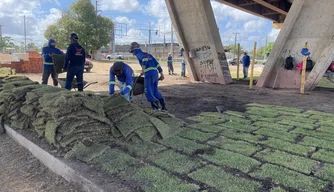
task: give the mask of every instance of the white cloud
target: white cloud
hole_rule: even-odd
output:
[[[219,21],[225,17],[231,17],[235,20],[245,20],[256,19],[256,16],[250,14],[239,10],[228,6],[221,3],[215,1],[211,1],[211,4],[215,15],[217,19],[217,21]]]
[[[164,0],[150,0],[147,5],[142,8],[143,13],[145,13],[158,18],[169,18],[169,14],[167,9],[166,4]]]
[[[247,32],[253,32],[262,30],[262,29],[265,25],[266,23],[262,20],[253,20],[246,22],[244,25],[244,30]]]
[[[278,35],[280,31],[280,29],[274,29],[274,27],[268,35],[268,39],[271,43],[272,42],[276,40]]]
[[[102,5],[101,3],[101,8],[103,11],[114,10],[122,12],[129,12],[134,11],[139,9],[139,4],[138,0],[105,0],[107,1],[103,1]]]
[[[130,25],[131,25],[137,22],[133,19],[130,19],[124,16],[119,16],[115,18],[114,21],[118,23],[124,23]]]
[[[144,35],[141,30],[135,29],[136,28],[133,28],[129,29],[126,36],[116,37],[116,44],[128,44],[134,41],[141,43],[143,43],[148,40],[146,40]]]

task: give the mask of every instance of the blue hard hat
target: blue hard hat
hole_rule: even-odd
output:
[[[78,40],[78,37],[76,33],[71,33],[69,37],[71,39]]]

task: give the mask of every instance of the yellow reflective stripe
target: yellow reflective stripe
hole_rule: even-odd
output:
[[[154,67],[150,67],[146,69],[143,71],[146,72],[153,70],[157,70],[158,69]]]
[[[160,64],[158,64],[156,68],[159,68],[160,66]]]
[[[110,81],[110,84],[115,84],[115,81]]]
[[[53,65],[53,63],[49,62],[44,62],[45,65]]]
[[[148,58],[144,58],[143,57],[142,62],[148,61]]]
[[[130,85],[125,86],[130,89],[131,90],[132,90],[132,86]]]

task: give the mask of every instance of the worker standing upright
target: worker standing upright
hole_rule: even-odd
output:
[[[42,80],[42,84],[48,84],[48,80],[50,75],[53,80],[53,84],[54,86],[58,86],[57,74],[54,68],[54,65],[52,56],[55,54],[63,54],[63,52],[57,48],[56,49],[56,44],[55,40],[51,39],[50,39],[48,43],[48,46],[42,48],[42,57],[44,58],[43,67]]]
[[[130,48],[130,52],[134,54],[137,58],[142,68],[142,74],[144,74],[144,80],[145,94],[147,99],[151,104],[151,105],[154,110],[158,110],[159,108],[159,101],[161,106],[161,110],[167,110],[165,101],[162,95],[158,90],[158,81],[164,79],[164,76],[163,71],[160,65],[154,57],[150,54],[143,52],[140,48],[139,44],[136,42],[132,42]],[[158,76],[158,71],[160,74],[160,79]]]
[[[182,58],[181,65],[181,77],[187,77],[185,76],[186,70],[186,66],[184,58]],[[184,48],[180,48],[179,52],[179,56],[182,57],[183,57]]]
[[[110,69],[110,79],[109,77],[110,82],[109,89],[109,93],[110,95],[114,94],[114,87],[116,82],[115,81],[115,75],[117,78],[120,91],[121,90],[120,94],[126,99],[129,101],[130,101],[130,93],[133,87],[134,76],[132,68],[128,65],[123,62],[115,62],[113,66]]]
[[[83,91],[83,77],[85,58],[85,50],[78,42],[78,36],[74,33],[72,33],[69,38],[71,42],[71,43],[68,48],[66,53],[66,57],[64,65],[64,71],[67,71],[66,81],[65,88],[69,90],[73,89],[72,88],[72,82],[74,78],[75,75],[77,79],[78,89],[78,91]]]
[[[242,59],[243,68],[244,78],[245,80],[248,76],[248,71],[250,64],[250,57],[247,52],[248,51],[244,51],[244,55]]]
[[[174,75],[173,60],[171,53],[169,53],[168,56],[167,60],[168,68],[169,75]]]

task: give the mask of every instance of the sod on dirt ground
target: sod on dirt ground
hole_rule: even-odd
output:
[[[214,112],[202,113],[189,119],[195,121],[176,135],[168,139],[149,142],[139,141],[131,144],[126,142],[91,152],[85,156],[77,151],[77,158],[99,165],[104,170],[137,186],[140,191],[151,192],[159,191],[170,192],[190,192],[201,191],[214,192],[218,191],[225,192],[256,192],[260,191],[277,192],[293,191],[298,192],[334,191],[332,183],[334,179],[334,135],[329,125],[331,121],[332,114],[315,111],[307,111],[299,109],[277,106],[254,104],[249,104],[245,113],[235,112],[237,114],[246,116],[246,118]],[[98,156],[93,154],[103,154]]]

